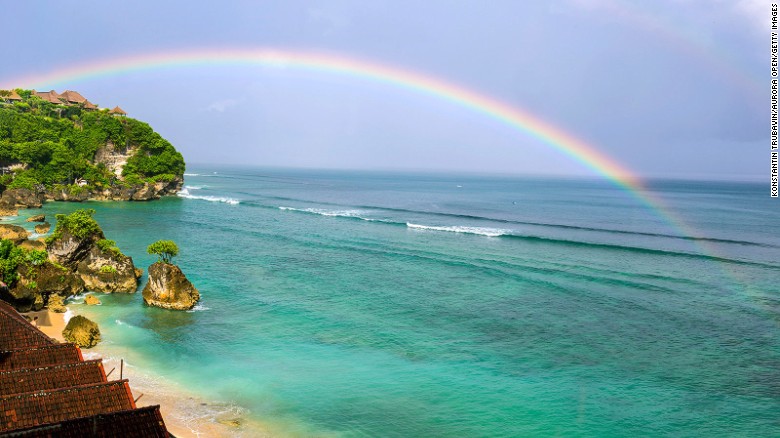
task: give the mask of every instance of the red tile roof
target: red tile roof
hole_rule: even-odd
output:
[[[136,408],[126,379],[112,382],[86,385],[50,390],[31,392],[0,397],[0,431],[4,431],[50,423],[60,422],[69,419],[78,418]]]
[[[83,359],[80,349],[74,344],[55,344],[46,346],[0,351],[0,371],[29,368],[43,367],[47,366],[81,362]]]
[[[84,361],[79,348],[72,344],[57,344],[48,337],[35,335],[38,330],[8,305],[0,300],[0,345],[12,346],[17,348],[0,349],[0,436],[49,437],[169,437],[158,406],[137,410],[127,380],[107,382],[101,360]]]
[[[31,368],[9,371],[0,371],[0,396],[25,393],[40,390],[47,390],[67,387],[106,382],[106,378],[101,359],[75,363],[35,368]]]
[[[4,302],[0,301],[0,331],[3,335],[0,339],[0,351],[36,346],[51,345],[55,343],[53,340],[34,327],[10,305]]]
[[[39,426],[27,429],[15,430],[10,435],[14,437],[24,438],[39,437],[80,438],[89,436],[98,437],[151,438],[167,438],[171,436],[166,428],[158,406],[150,406],[132,410],[122,411],[63,421],[59,423]]]

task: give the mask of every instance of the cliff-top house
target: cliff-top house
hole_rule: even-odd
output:
[[[75,105],[81,106],[84,110],[95,110],[99,108],[75,90],[66,90],[60,94],[53,90],[40,92],[33,89],[32,94],[47,102],[59,105],[64,105],[68,106]],[[0,90],[0,101],[4,101],[10,103],[23,100],[21,96],[14,90]],[[117,106],[110,112],[113,114],[126,116],[126,113]]]

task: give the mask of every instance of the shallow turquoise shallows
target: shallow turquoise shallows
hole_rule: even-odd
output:
[[[132,351],[130,358],[193,390],[205,399],[236,404],[283,435],[435,437],[600,436],[780,436],[780,203],[768,195],[768,184],[654,181],[648,185],[686,225],[675,224],[618,188],[604,181],[202,167],[189,170],[182,196],[149,203],[49,203],[43,208],[46,215],[91,207],[108,236],[143,269],[155,260],[144,251],[154,239],[173,239],[182,249],[176,260],[204,297],[194,312],[176,312],[142,306],[141,294],[101,296],[104,305],[92,310],[109,342]]]

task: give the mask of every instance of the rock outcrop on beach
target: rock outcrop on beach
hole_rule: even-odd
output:
[[[38,193],[32,190],[25,188],[16,188],[14,189],[9,189],[4,191],[0,197],[0,206],[10,209],[27,208],[38,208],[42,207],[43,197]]]
[[[62,186],[53,188],[46,191],[44,195],[45,199],[53,201],[80,202],[89,200],[104,201],[146,201],[159,199],[163,196],[175,195],[180,191],[183,185],[183,178],[177,176],[170,181],[150,182],[145,182],[132,186],[128,186],[119,184],[106,188],[101,189],[95,188],[85,188],[70,186]]]
[[[34,215],[26,219],[26,222],[44,222],[45,220],[45,215],[43,214],[37,214],[39,215]]]
[[[61,297],[68,297],[84,291],[84,283],[75,273],[49,262],[38,265],[27,263],[21,264],[17,269],[19,277],[7,293],[0,292],[4,296],[0,297],[13,305],[18,310],[23,312],[40,310],[49,303],[51,296],[56,294]]]
[[[181,270],[176,266],[172,264],[161,262],[156,262],[149,267],[148,272],[148,277],[149,281],[143,290],[143,297],[145,304],[172,310],[188,310],[193,308],[199,300],[200,296],[199,292],[185,276]]]
[[[84,301],[86,305],[97,305],[101,304],[101,301],[94,295],[90,294],[85,296]]]
[[[0,239],[6,239],[10,240],[16,244],[18,244],[28,239],[29,234],[23,227],[15,225],[7,224],[0,224]]]
[[[83,316],[77,315],[70,319],[62,333],[62,334],[66,341],[74,343],[80,347],[85,348],[89,348],[93,347],[99,343],[101,339],[100,331],[97,324]]]
[[[54,232],[48,241],[46,249],[50,260],[63,266],[75,272],[83,282],[86,289],[98,292],[122,292],[131,293],[136,291],[138,283],[132,258],[121,253],[113,241],[105,239],[103,232],[91,216],[95,210],[80,210],[67,217],[63,215],[57,215],[58,222]],[[79,217],[72,217],[78,213]]]
[[[64,304],[64,299],[61,295],[53,294],[49,296],[49,301],[47,306],[50,311],[56,313],[64,313],[68,310]]]
[[[35,225],[34,229],[35,233],[42,234],[43,234],[47,233],[50,229],[51,228],[51,224],[47,222],[43,222],[43,223],[36,225]]]

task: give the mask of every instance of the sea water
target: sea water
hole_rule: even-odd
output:
[[[255,419],[280,436],[660,436],[780,436],[780,204],[769,197],[767,184],[725,182],[653,181],[641,196],[662,200],[664,208],[653,208],[629,192],[601,180],[199,167],[189,169],[181,196],[150,202],[47,203],[42,210],[47,216],[92,207],[106,234],[143,269],[156,260],[144,248],[157,239],[173,239],[182,250],[175,260],[203,295],[194,311],[176,312],[143,306],[141,294],[100,295],[102,307],[71,306],[99,322],[106,347],[128,361],[219,406],[234,406],[243,418]]]

